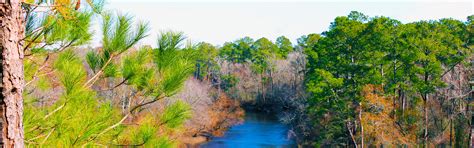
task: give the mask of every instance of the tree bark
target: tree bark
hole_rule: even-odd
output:
[[[426,94],[425,93],[423,100],[424,100],[423,104],[424,103],[423,107],[424,113],[424,147],[427,148],[429,144],[428,141],[428,111],[427,107],[428,109],[427,103],[428,99],[428,95]]]
[[[1,88],[0,111],[0,125],[2,129],[1,136],[1,144],[4,147],[24,147],[24,134],[22,121],[23,111],[23,102],[22,95],[24,82],[23,69],[23,53],[21,40],[24,36],[24,17],[20,0],[0,0],[0,33],[1,69],[1,78],[0,82]]]
[[[364,127],[362,123],[362,109],[363,111],[362,105],[363,104],[359,103],[360,108],[359,111],[359,118],[361,129],[361,148],[364,148]]]
[[[354,144],[354,147],[357,148],[358,148],[358,145],[356,141],[353,133],[353,129],[350,127],[352,126],[350,122],[347,122],[346,125],[347,129],[349,132],[351,139]]]
[[[262,95],[263,101],[263,105],[265,105],[266,101],[265,86],[265,84],[263,80],[263,71],[262,74],[260,76],[261,83],[262,89]]]

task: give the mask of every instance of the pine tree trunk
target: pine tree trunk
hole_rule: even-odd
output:
[[[265,104],[266,100],[264,99],[266,98],[265,94],[266,96],[265,91],[265,85],[263,79],[263,72],[260,76],[261,84],[262,88],[262,92],[263,106]]]
[[[2,129],[1,136],[1,144],[5,147],[24,147],[24,136],[22,120],[23,112],[23,102],[22,95],[24,82],[23,69],[23,53],[21,40],[24,36],[24,18],[20,0],[0,0],[0,32],[1,68],[1,81],[0,119],[0,125]]]
[[[362,109],[363,111],[362,105],[363,104],[359,103],[360,108],[359,111],[359,118],[361,129],[361,148],[364,148],[364,127],[362,123]]]
[[[428,111],[427,107],[428,95],[425,94],[424,100],[424,104],[423,108],[424,112],[424,147],[427,148],[429,144],[428,141]]]
[[[452,147],[453,145],[453,136],[452,138],[453,132],[453,122],[452,117],[450,117],[450,129],[449,140],[450,138],[449,146]],[[451,116],[453,115],[449,115]]]

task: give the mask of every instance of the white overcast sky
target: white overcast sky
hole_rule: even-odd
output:
[[[227,41],[233,41],[244,36],[248,36],[254,38],[266,37],[274,41],[279,36],[283,35],[288,37],[294,42],[300,36],[311,33],[320,33],[328,29],[329,24],[338,16],[346,16],[351,10],[359,11],[370,16],[387,16],[401,21],[405,23],[421,20],[428,20],[444,18],[452,18],[465,21],[467,16],[473,14],[474,3],[470,0],[418,0],[414,1],[402,0],[289,0],[107,0],[106,9],[117,11],[123,14],[129,14],[135,16],[136,19],[149,22],[152,29],[149,37],[143,40],[140,44],[145,45],[147,44],[155,46],[156,42],[156,35],[161,31],[167,30],[180,31],[184,32],[189,39],[194,42],[204,41],[215,44],[220,45]]]

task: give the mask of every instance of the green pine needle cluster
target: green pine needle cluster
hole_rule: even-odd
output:
[[[58,13],[38,13],[33,11],[28,15],[26,39],[28,45],[25,47],[29,58],[25,62],[25,74],[28,84],[25,94],[24,126],[25,130],[25,143],[31,146],[65,147],[128,146],[163,147],[172,147],[176,146],[174,142],[165,131],[179,129],[184,122],[191,117],[191,107],[183,102],[178,101],[164,108],[163,112],[157,112],[150,114],[142,111],[159,100],[176,94],[181,88],[184,82],[194,70],[196,54],[193,46],[182,47],[185,39],[183,33],[171,32],[165,32],[160,34],[158,48],[145,47],[135,48],[136,43],[148,36],[148,24],[140,22],[135,23],[132,17],[125,15],[115,15],[101,11],[101,3],[96,1],[87,1],[92,5],[84,11],[66,10],[57,10]],[[107,80],[117,80],[114,87],[107,89],[112,90],[120,86],[141,95],[128,98],[138,98],[144,101],[140,104],[134,104],[125,109],[115,105],[111,99],[101,95],[103,89],[97,89],[99,84]],[[91,23],[91,17],[103,17],[102,29],[103,35],[101,48],[91,49],[82,57],[78,56],[84,51],[75,47],[90,42],[92,34],[89,30]],[[124,124],[124,122],[133,122],[133,124]]]
[[[111,133],[97,137],[100,132],[118,121],[120,116],[118,111],[113,108],[109,103],[99,103],[96,93],[93,90],[82,87],[86,79],[86,74],[82,62],[71,49],[60,54],[54,65],[56,71],[55,75],[59,78],[63,89],[61,96],[55,101],[54,105],[40,108],[34,106],[36,104],[25,104],[24,120],[26,135],[26,140],[28,144],[37,145],[62,146],[68,146],[77,147],[87,145],[92,145],[100,141],[101,142],[107,141],[106,139],[111,138]]]

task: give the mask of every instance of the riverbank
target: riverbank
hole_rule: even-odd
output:
[[[219,90],[214,88],[207,82],[198,80],[194,78],[190,78],[185,83],[183,90],[170,100],[181,100],[191,105],[192,115],[184,124],[182,129],[173,134],[172,138],[177,140],[178,147],[191,147],[207,141],[210,137],[217,136],[222,136],[225,131],[230,127],[243,121],[244,111],[241,107],[240,103],[237,101],[228,97],[224,92],[220,92]]]

